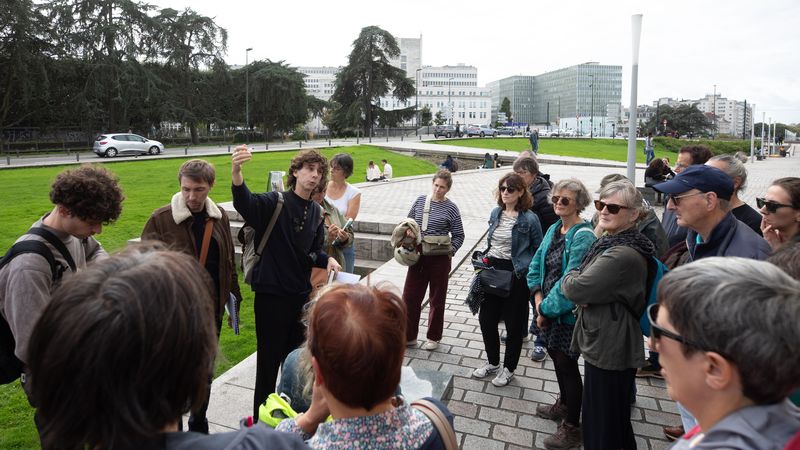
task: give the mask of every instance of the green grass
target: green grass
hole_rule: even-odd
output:
[[[611,160],[623,162],[627,161],[627,140],[617,139],[575,139],[541,138],[539,142],[539,153],[543,154]],[[437,141],[429,141],[435,144],[460,146],[490,150],[505,150],[519,152],[532,149],[528,138],[471,138]],[[673,164],[675,161],[675,153],[670,152],[663,146],[655,144],[655,153],[657,157],[669,157]],[[644,146],[644,141],[637,141],[636,161],[640,163],[645,163]]]
[[[128,239],[139,236],[144,225],[153,210],[167,203],[178,188],[176,176],[178,168],[187,158],[110,163],[106,166],[118,176],[126,197],[122,214],[117,222],[105,227],[98,238],[109,252],[124,248]],[[0,170],[0,215],[3,225],[0,229],[0,249],[2,253],[41,216],[52,209],[48,195],[53,178],[65,167],[55,167]],[[39,440],[33,421],[33,411],[18,383],[0,386],[0,449],[26,449],[39,447]],[[254,352],[256,348],[252,290],[241,281],[244,300],[239,337],[223,324],[215,373],[220,374]],[[369,160],[379,161],[385,158],[392,164],[395,177],[432,173],[437,169],[434,165],[423,160],[397,154],[372,146],[353,146],[325,149],[321,152],[328,157],[341,152],[351,153],[354,160],[353,182],[362,180]],[[279,152],[255,153],[252,161],[246,164],[243,169],[248,186],[254,191],[261,191],[266,185],[269,170],[286,170],[296,150]],[[215,165],[217,172],[216,186],[211,192],[211,197],[217,202],[231,201],[230,180],[230,157],[226,155],[204,158]]]

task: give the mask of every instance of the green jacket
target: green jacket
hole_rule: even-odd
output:
[[[555,284],[546,297],[544,297],[540,306],[540,310],[544,316],[553,319],[558,323],[574,324],[576,320],[572,311],[575,307],[574,303],[564,296],[561,290],[561,284],[564,274],[579,267],[585,254],[596,239],[591,224],[587,222],[580,222],[569,229],[566,234],[564,250],[562,254],[561,279]],[[531,261],[528,272],[527,279],[528,286],[533,294],[540,290],[546,275],[546,260],[547,252],[552,242],[555,231],[563,227],[560,219],[549,228],[542,242]]]
[[[579,306],[571,347],[573,351],[581,353],[585,361],[599,368],[607,370],[621,370],[645,366],[644,347],[639,321],[647,302],[646,282],[648,273],[647,262],[644,256],[632,248],[625,246],[615,246],[595,257],[582,271],[571,271],[562,278],[561,289],[565,296]],[[640,315],[635,317],[628,308]]]

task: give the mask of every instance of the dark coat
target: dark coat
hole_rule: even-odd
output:
[[[766,260],[771,252],[771,248],[765,240],[745,224],[738,220],[729,212],[717,226],[713,229],[707,242],[697,242],[698,233],[693,230],[688,231],[686,243],[690,256],[690,261],[713,256],[735,256],[760,260]]]
[[[530,210],[537,216],[540,222],[542,230],[548,230],[553,224],[559,220],[558,216],[554,212],[553,206],[550,202],[551,184],[540,174],[529,188],[533,197],[533,204]]]

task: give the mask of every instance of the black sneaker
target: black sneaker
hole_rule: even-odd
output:
[[[663,379],[661,372],[661,366],[656,366],[652,364],[649,364],[646,366],[638,369],[636,373],[636,377],[644,378],[645,377],[651,377],[656,378]]]

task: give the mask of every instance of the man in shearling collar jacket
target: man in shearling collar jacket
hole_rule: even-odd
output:
[[[181,191],[173,196],[170,203],[154,211],[144,227],[142,238],[162,241],[173,250],[183,252],[197,258],[206,269],[213,283],[212,298],[216,300],[214,307],[218,335],[225,306],[231,295],[235,296],[237,314],[241,298],[234,258],[235,251],[228,218],[224,211],[208,197],[215,180],[215,168],[205,160],[194,159],[186,162],[181,166],[178,175]],[[189,430],[208,433],[208,423],[205,415],[208,404],[207,399],[202,410],[192,413],[189,420]]]

